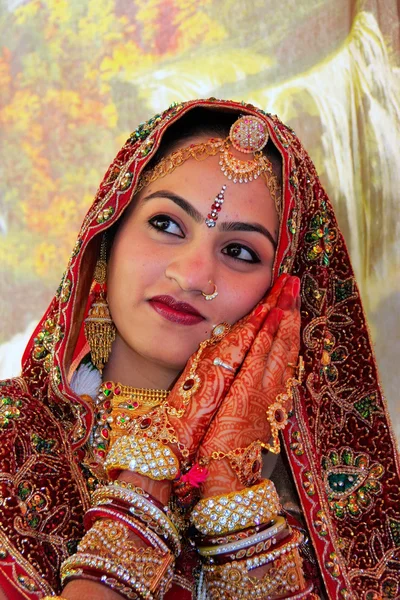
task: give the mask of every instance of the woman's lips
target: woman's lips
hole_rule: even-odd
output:
[[[150,299],[149,302],[153,309],[164,318],[170,321],[184,325],[194,325],[204,320],[204,317],[193,307],[189,304],[175,300],[173,297],[166,295],[156,296]]]

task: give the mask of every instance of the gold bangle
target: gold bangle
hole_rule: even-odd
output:
[[[125,435],[118,439],[110,450],[105,461],[104,465],[107,472],[126,469],[146,476],[154,480],[172,480],[176,478],[179,472],[179,463],[178,459],[172,450],[160,441],[132,435]]]
[[[260,484],[237,491],[204,499],[196,504],[191,515],[191,521],[198,531],[204,535],[213,535],[231,532],[250,527],[267,523],[274,518],[281,510],[280,502],[274,484],[269,480],[265,479]]]
[[[207,585],[207,590],[211,600],[223,597],[227,600],[246,600],[250,598],[257,600],[262,600],[266,597],[271,598],[292,597],[292,594],[304,592],[306,588],[302,567],[302,560],[299,553],[298,548],[303,539],[302,533],[295,532],[289,541],[279,548],[244,560],[233,560],[222,565],[204,564],[203,568]],[[268,569],[262,578],[258,579],[251,576],[251,570],[268,564]]]
[[[140,581],[144,582],[147,588],[152,592],[156,590],[166,571],[174,561],[171,552],[164,553],[150,546],[138,548],[135,541],[130,541],[130,532],[127,526],[110,519],[103,519],[96,522],[79,543],[77,556],[87,553],[108,560],[113,560],[121,567],[134,574]]]
[[[140,519],[143,523],[157,534],[169,540],[173,547],[176,556],[180,554],[181,548],[180,538],[177,530],[174,524],[168,516],[159,508],[151,502],[143,495],[132,489],[112,483],[106,486],[99,486],[92,495],[92,504],[99,506],[112,502],[114,500],[119,500],[124,502],[129,506],[128,511],[135,517]]]
[[[200,556],[207,558],[244,550],[243,555],[237,558],[244,558],[246,555],[246,549],[257,544],[257,546],[263,542],[265,546],[266,541],[271,542],[271,538],[282,532],[287,526],[286,521],[284,517],[278,516],[273,521],[270,527],[265,530],[236,541],[220,545],[196,547]]]

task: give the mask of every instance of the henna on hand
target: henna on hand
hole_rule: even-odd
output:
[[[276,308],[270,310],[248,353],[239,373],[232,384],[229,393],[222,402],[202,442],[198,457],[209,457],[215,451],[226,453],[238,448],[244,448],[256,440],[268,441],[271,434],[270,426],[266,417],[266,409],[275,402],[276,396],[284,391],[287,379],[293,375],[293,367],[288,365],[296,363],[299,351],[300,325],[300,318],[298,302],[299,281],[295,276],[287,279],[283,289],[277,300]],[[212,460],[208,465],[209,473],[208,479],[203,485],[203,496],[215,495],[243,487],[230,465],[228,458],[217,461]],[[288,405],[284,407],[288,412],[292,407]]]

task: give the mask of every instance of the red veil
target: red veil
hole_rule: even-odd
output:
[[[102,232],[117,221],[133,197],[140,173],[154,154],[166,129],[189,111],[199,107],[257,115],[267,123],[272,141],[282,156],[283,175],[283,200],[279,241],[274,268],[274,279],[282,272],[289,272],[301,278],[302,318],[302,354],[305,360],[306,375],[284,435],[285,450],[329,599],[364,599],[393,598],[400,595],[400,487],[398,455],[378,377],[364,313],[343,237],[338,230],[332,207],[321,185],[312,162],[293,131],[274,117],[248,104],[210,99],[177,104],[143,124],[131,135],[111,165],[86,216],[60,286],[24,352],[22,377],[2,382],[0,465],[1,489],[0,514],[0,586],[9,598],[36,598],[59,591],[59,566],[74,550],[83,533],[82,516],[89,506],[89,493],[94,481],[84,462],[85,446],[94,421],[91,405],[73,393],[68,384],[67,371],[83,342],[81,328],[85,313]]]

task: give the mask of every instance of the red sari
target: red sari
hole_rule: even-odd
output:
[[[132,199],[140,172],[153,156],[166,129],[188,111],[200,106],[233,111],[233,118],[240,113],[256,114],[267,123],[272,141],[281,154],[283,166],[283,189],[280,233],[273,276],[285,271],[301,277],[302,319],[302,354],[305,358],[306,376],[284,435],[285,450],[328,598],[370,600],[400,596],[400,492],[399,463],[386,405],[381,392],[364,313],[343,237],[338,230],[334,214],[312,163],[295,134],[276,118],[250,105],[211,99],[176,104],[139,127],[130,137],[112,163],[85,218],[61,284],[24,352],[22,377],[1,382],[0,444],[0,586],[8,598],[36,599],[60,590],[59,571],[61,562],[74,551],[83,534],[83,516],[90,503],[90,492],[96,482],[88,440],[94,422],[91,403],[73,393],[66,378],[71,364],[83,344],[82,327],[102,232],[114,224]]]

